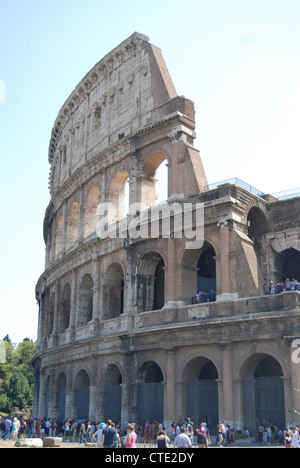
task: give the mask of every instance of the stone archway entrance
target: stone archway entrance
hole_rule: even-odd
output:
[[[255,355],[247,361],[247,375],[244,379],[243,400],[244,425],[250,432],[250,434],[255,435],[257,426],[260,423],[264,424],[273,423],[278,427],[283,429],[285,424],[285,404],[283,374],[282,368],[276,359],[271,356],[265,355]]]
[[[151,360],[142,365],[139,374],[141,382],[138,388],[138,423],[144,425],[147,420],[154,421],[163,422],[164,416],[164,397],[163,376],[162,372],[159,366]]]
[[[189,415],[194,423],[194,427],[199,427],[201,422],[206,422],[209,429],[215,431],[218,421],[219,414],[218,393],[218,373],[216,368],[212,361],[202,357],[192,359],[186,367],[184,373],[183,378],[186,388],[185,396],[186,404],[186,414]]]

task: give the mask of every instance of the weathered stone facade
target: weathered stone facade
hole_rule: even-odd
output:
[[[294,340],[299,337],[300,292],[294,291],[273,295],[265,295],[264,285],[291,276],[300,278],[300,198],[283,201],[249,191],[238,184],[226,183],[210,191],[199,153],[194,146],[195,126],[194,103],[177,95],[161,53],[145,36],[135,33],[100,61],[81,81],[62,107],[53,128],[49,149],[51,201],[46,211],[44,226],[46,248],[46,267],[37,284],[36,292],[40,307],[38,345],[34,363],[36,373],[35,416],[100,420],[110,417],[116,420],[144,422],[147,418],[163,420],[167,426],[180,414],[191,414],[197,425],[200,419],[207,419],[212,426],[219,420],[225,419],[236,426],[246,425],[253,430],[257,418],[271,418],[282,422],[299,420],[293,409],[300,410],[300,368],[292,357]],[[121,236],[101,238],[96,230],[99,220],[99,205],[109,202],[114,208],[115,221],[143,219],[157,200],[155,172],[163,162],[168,168],[168,201],[182,207],[190,203],[194,224],[196,205],[204,207],[203,243],[197,248],[187,248],[187,236],[176,230],[175,217],[172,213],[168,234],[146,239]],[[217,301],[195,304],[192,299],[204,283],[216,288]],[[126,212],[126,184],[129,185],[129,213]]]

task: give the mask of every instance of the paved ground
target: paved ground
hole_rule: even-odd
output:
[[[230,448],[284,448],[284,445],[270,445],[258,444],[252,439],[245,441],[237,441],[235,446]],[[64,442],[60,448],[88,448],[83,445],[76,442],[75,443],[69,442]],[[16,442],[12,441],[6,441],[0,440],[0,448],[14,448]],[[157,448],[155,444],[147,443],[140,443],[137,448],[144,448],[149,449],[155,451]],[[169,448],[172,450],[175,447],[171,443]],[[216,448],[215,444],[213,444],[208,448]],[[194,448],[198,448],[195,445]]]

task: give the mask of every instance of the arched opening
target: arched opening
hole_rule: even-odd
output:
[[[75,384],[76,398],[76,420],[89,420],[89,413],[90,391],[90,382],[88,374],[85,370],[82,370],[78,373]]]
[[[62,333],[69,327],[70,318],[71,298],[71,288],[69,283],[67,283],[64,287],[61,298],[60,305],[60,315],[59,328],[59,332]]]
[[[138,280],[138,286],[137,290],[138,294],[137,298],[138,302],[138,311],[140,312],[152,310],[159,310],[164,307],[165,299],[165,272],[164,270],[165,266],[163,258],[157,252],[149,252],[143,256],[140,262]]]
[[[145,162],[142,173],[141,199],[142,203],[147,209],[156,203],[159,203],[167,200],[168,196],[168,172],[167,159],[165,155],[161,153],[153,153]]]
[[[122,266],[118,263],[112,263],[107,269],[105,277],[105,283],[103,287],[103,300],[104,304],[103,311],[103,316],[104,320],[116,318],[123,314],[124,310],[124,274]]]
[[[121,415],[122,393],[122,376],[119,369],[116,365],[112,364],[106,369],[104,380],[105,380],[104,393],[104,420],[110,419],[117,424],[121,421]]]
[[[64,373],[60,374],[60,375],[58,379],[57,386],[57,405],[58,411],[57,418],[59,422],[61,422],[65,421],[65,417],[66,417],[65,413],[66,405],[66,377]]]
[[[217,283],[216,260],[216,254],[214,249],[211,244],[205,241],[202,248],[197,250],[186,250],[183,256],[181,264],[181,272],[182,276],[181,285],[181,300],[184,300],[188,304],[195,303],[212,302],[216,299]]]
[[[256,207],[252,207],[249,211],[247,219],[248,233],[248,237],[254,242],[259,240],[259,239],[265,235],[268,230],[268,224],[266,218],[264,214],[260,209]]]
[[[55,258],[57,258],[61,252],[62,250],[62,246],[63,228],[63,215],[61,214],[58,219],[57,223],[56,236],[55,243],[56,241],[55,250]]]
[[[67,222],[67,228],[66,245],[66,249],[73,247],[75,243],[78,238],[78,233],[79,211],[79,206],[77,202],[73,202],[69,211],[69,214]]]
[[[55,298],[55,293],[53,293],[50,300],[49,308],[48,327],[48,338],[53,332],[54,320],[54,316]]]
[[[87,273],[82,279],[80,285],[79,292],[78,305],[78,309],[77,326],[79,327],[87,325],[92,319],[93,315],[93,282],[92,277]]]
[[[260,256],[262,256],[261,247],[261,241],[265,235],[268,231],[268,223],[265,215],[260,208],[256,207],[252,207],[249,212],[247,219],[248,233],[248,237],[253,241],[253,245],[257,260],[259,265],[263,265],[266,260]]]
[[[100,190],[98,186],[93,186],[89,191],[85,207],[84,216],[84,236],[85,238],[90,235],[95,233],[99,220],[99,214],[100,194]]]
[[[293,248],[289,248],[279,254],[276,260],[275,264],[276,272],[277,276],[276,281],[286,281],[288,278],[291,282],[293,279],[300,281],[300,251]]]
[[[183,381],[186,385],[185,398],[186,414],[190,415],[195,427],[199,427],[201,422],[206,422],[210,430],[215,430],[218,420],[219,407],[218,402],[218,372],[213,362],[203,357],[198,357],[193,359],[192,359],[186,367],[183,374]]]
[[[197,289],[198,293],[201,292],[201,294],[199,298],[199,302],[213,302],[216,298],[216,262],[215,258],[216,256],[214,248],[212,246],[208,245],[199,257],[197,265]]]
[[[243,394],[244,404],[244,424],[251,433],[255,434],[258,422],[264,425],[269,423],[273,423],[278,427],[283,429],[285,425],[285,402],[284,391],[283,372],[281,367],[277,360],[271,356],[262,354],[258,354],[249,359],[246,364],[246,376],[244,379],[244,390]]]
[[[126,217],[128,213],[129,209],[129,175],[126,169],[118,170],[112,179],[109,192],[109,202],[113,208],[114,213],[109,213],[109,224],[116,222]]]
[[[160,367],[154,361],[148,361],[142,365],[139,371],[139,378],[140,382],[138,390],[138,422],[143,425],[148,420],[152,421],[163,422],[164,414],[163,381],[163,375]]]

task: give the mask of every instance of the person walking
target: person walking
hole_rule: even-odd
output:
[[[180,430],[180,434],[177,435],[175,439],[174,443],[177,448],[188,448],[192,446],[190,438],[186,435],[186,429],[185,427],[181,427]]]
[[[109,418],[106,423],[106,427],[104,428],[103,429],[102,433],[101,448],[110,448],[114,447],[114,437],[117,433],[118,436],[117,430],[112,427],[112,422]],[[119,435],[117,438],[119,444]]]
[[[134,427],[132,424],[128,424],[127,430],[126,447],[127,448],[136,448],[136,446],[137,436],[135,432]]]
[[[157,448],[168,448],[168,444],[170,441],[169,437],[166,435],[166,431],[165,430],[161,430],[158,435],[156,440],[157,444]]]

